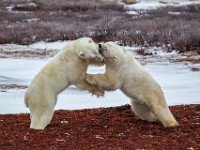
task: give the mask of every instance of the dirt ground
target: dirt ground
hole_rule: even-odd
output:
[[[180,127],[169,128],[165,128],[159,123],[152,123],[143,121],[134,115],[131,110],[129,105],[125,105],[125,106],[106,108],[79,110],[72,111],[64,110],[55,111],[53,119],[50,125],[44,130],[35,130],[29,129],[30,120],[29,118],[29,114],[12,114],[0,115],[0,150],[13,149],[18,149],[22,150],[33,149],[63,149],[74,150],[78,149],[85,150],[94,149],[107,150],[111,149],[112,150],[151,149],[163,149],[176,150],[181,149],[196,150],[200,150],[200,105],[183,105],[170,107],[170,109],[180,124]]]

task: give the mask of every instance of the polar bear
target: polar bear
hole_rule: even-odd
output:
[[[86,73],[88,64],[97,65],[103,65],[102,60],[103,62],[103,57],[100,55],[98,47],[91,38],[84,37],[79,39],[75,40],[68,44],[60,51],[53,57],[51,61],[47,63],[35,77],[32,81],[27,90],[25,94],[25,99],[24,99],[26,107],[29,107],[31,114],[31,121],[30,128],[37,129],[44,129],[50,122],[53,116],[54,108],[56,104],[57,99],[57,95],[65,89],[72,84],[76,85],[80,89],[87,90],[94,94],[98,96],[102,96],[104,94],[103,91],[96,91],[84,80]]]
[[[166,103],[164,95],[161,88],[151,75],[134,59],[131,53],[126,50],[122,47],[113,42],[108,42],[104,44],[99,44],[100,52],[104,58],[104,61],[106,65],[106,70],[105,74],[98,74],[94,75],[90,74],[86,75],[86,81],[93,86],[102,90],[106,90],[111,91],[119,89],[126,95],[131,98],[131,107],[133,112],[142,119],[151,122],[155,121],[159,121],[165,126],[163,127],[168,127],[177,126],[178,124],[169,109]]]

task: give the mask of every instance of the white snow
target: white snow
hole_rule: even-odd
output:
[[[192,72],[191,69],[191,64],[175,63],[170,63],[166,58],[166,62],[156,62],[148,63],[144,66],[153,76],[158,82],[161,86],[164,92],[168,105],[193,104],[200,104],[200,71]],[[86,91],[81,91],[74,87],[75,86],[70,86],[63,92],[58,96],[58,101],[55,109],[65,109],[69,110],[91,108],[105,107],[118,106],[126,104],[130,102],[130,99],[123,94],[119,89],[113,92],[106,92],[104,97],[98,98],[90,94]],[[18,59],[10,58],[0,58],[0,85],[5,84],[9,85],[10,84],[23,85],[28,86],[33,78],[38,72],[50,59],[28,59],[22,58]],[[0,114],[17,113],[26,113],[30,111],[26,108],[24,104],[24,94],[26,89],[0,89]],[[138,12],[133,10],[146,9],[155,9],[159,7],[162,7],[171,5],[176,6],[192,4],[200,4],[200,1],[187,1],[176,3],[169,3],[165,4],[161,3],[158,0],[152,1],[143,0],[139,3],[130,5],[125,5],[129,13],[134,15],[138,15]],[[36,49],[49,50],[59,50],[63,48],[69,41],[45,42],[41,41],[27,46],[32,50]],[[177,52],[166,53],[161,50],[157,50],[157,48],[152,48],[151,52],[156,52],[158,57],[163,57],[167,56],[168,58],[173,55],[179,55],[175,53]],[[104,73],[105,69],[105,65],[104,67],[89,67],[87,72],[95,74],[98,73]],[[137,47],[126,47],[126,49],[133,51],[133,52],[139,48]],[[12,11],[13,6],[9,6],[11,7],[7,7],[8,11]],[[178,12],[169,12],[169,14],[178,15]],[[32,20],[26,20],[29,21],[38,21],[34,19]],[[199,67],[199,64],[194,65],[195,66]],[[141,56],[135,56],[138,57],[143,57]]]
[[[139,13],[135,11],[127,11],[128,14],[134,15],[138,15]]]
[[[178,12],[174,12],[170,11],[169,13],[168,11],[168,14],[175,15],[180,15],[182,13]]]
[[[189,104],[200,104],[200,93],[199,95],[200,87],[200,72],[191,72],[189,66],[179,63],[177,64],[165,62],[159,63],[153,63],[145,65],[145,68],[151,73],[161,86],[165,94],[168,105]],[[81,91],[74,87],[75,86],[71,86],[59,95],[57,104],[55,109],[69,109],[67,110],[103,107],[118,106],[126,104],[130,102],[129,98],[124,95],[123,93],[118,90],[113,92],[106,92],[105,97],[97,98],[85,91]],[[26,59],[0,58],[0,84],[8,84],[29,85],[32,79],[36,74],[49,60],[33,59]],[[0,114],[9,113],[24,113],[30,111],[24,106],[23,99],[25,89],[0,89]],[[88,73],[104,73],[105,69],[104,67],[89,67]]]
[[[22,59],[11,59],[13,58],[4,59],[0,58],[0,84],[11,84],[24,85],[28,85],[33,78],[36,74],[47,62],[47,60],[35,59],[28,59],[30,60]]]
[[[71,41],[61,41],[51,42],[47,42],[39,41],[41,42],[37,42],[28,46],[31,48],[36,49],[41,49],[48,50],[46,49],[51,50],[59,50],[63,48],[66,44],[70,42]]]
[[[31,22],[36,22],[40,20],[39,18],[34,18],[30,19],[26,19],[23,21],[28,22],[30,23]]]
[[[125,8],[132,9],[157,9],[155,8],[166,6],[166,5],[159,2],[153,1],[148,2],[144,1],[142,1],[140,2],[135,4],[127,5],[126,4]]]
[[[105,98],[98,98],[92,95],[85,91],[81,91],[77,89],[73,86],[70,87],[60,94],[57,102],[56,109],[79,109],[88,108],[103,107],[116,106],[128,103],[127,98],[120,91],[116,91],[114,94],[110,92],[106,93]],[[25,85],[29,85],[32,79],[36,74],[49,60],[31,59],[15,59],[11,58],[5,59],[0,58],[0,84],[10,84]],[[0,89],[0,113],[24,113],[30,111],[24,106],[23,99],[25,90],[21,89]],[[105,66],[97,68],[95,67],[89,67],[88,73],[104,73],[105,69]],[[125,99],[122,98],[125,97]]]
[[[192,72],[189,66],[180,63],[178,64],[167,63],[169,62],[165,63],[157,63],[149,64],[145,65],[145,68],[151,73],[161,86],[162,87],[166,97],[167,102],[169,105],[188,104],[200,104],[200,93],[199,95],[200,89],[200,72]]]
[[[181,6],[193,4],[195,5],[196,4],[200,4],[200,1],[199,0],[189,1],[189,0],[187,1],[183,1],[179,0],[181,1],[176,3],[171,2],[167,3],[162,3],[158,1],[160,0],[141,0],[141,2],[134,4],[129,5],[125,5],[125,8],[130,9],[128,10],[135,9],[141,10],[150,9],[155,9],[159,7],[172,6],[178,6],[182,5]]]

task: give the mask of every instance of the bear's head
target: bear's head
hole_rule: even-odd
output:
[[[80,38],[76,40],[75,41],[75,49],[78,56],[82,59],[89,61],[89,64],[95,64],[99,62],[101,62],[102,63],[104,59],[103,58],[101,54],[99,52],[98,46],[91,38],[87,37],[84,37]]]
[[[126,50],[122,47],[117,44],[118,43],[112,42],[107,42],[103,44],[102,43],[98,44],[100,54],[104,57],[104,61],[106,64],[111,63],[115,63],[113,62],[120,63],[124,60],[123,57],[125,57]]]

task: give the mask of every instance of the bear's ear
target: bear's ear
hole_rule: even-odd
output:
[[[111,44],[109,43],[106,45],[109,47],[111,47]]]
[[[118,41],[114,41],[114,43],[118,45],[120,43]]]
[[[79,56],[82,56],[83,58],[84,54],[82,51],[81,51],[80,50]]]
[[[90,43],[94,42],[90,39],[89,42]]]

